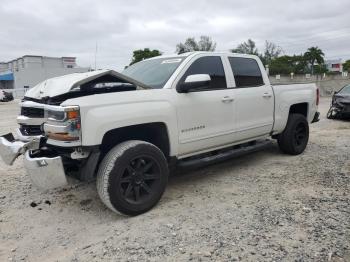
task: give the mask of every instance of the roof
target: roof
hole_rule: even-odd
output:
[[[68,59],[66,58],[72,59],[76,59],[76,57],[68,56],[56,57],[50,56],[46,56],[30,55],[25,55],[20,57],[19,57],[9,61],[5,62],[4,61],[0,62],[0,64],[6,64],[16,61],[20,59],[24,59],[25,57],[29,57],[46,58],[63,59]]]
[[[187,57],[196,55],[201,54],[221,55],[236,55],[242,57],[247,57],[251,58],[252,57],[256,57],[256,55],[246,54],[238,53],[234,53],[227,51],[190,51],[192,52],[188,52],[180,54],[170,54],[152,57],[144,60],[148,60],[160,58],[168,58],[183,57]]]

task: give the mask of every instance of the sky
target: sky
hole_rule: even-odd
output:
[[[98,68],[121,70],[130,63],[133,50],[146,48],[157,49],[166,54],[174,54],[177,43],[184,42],[187,37],[194,37],[198,39],[201,35],[209,35],[217,44],[216,51],[228,51],[249,38],[255,41],[259,50],[263,52],[265,40],[271,41],[282,48],[287,55],[304,53],[309,46],[317,46],[322,49],[328,59],[350,59],[350,0],[295,0],[291,1],[277,0],[230,0],[199,0],[195,1],[177,0],[172,1],[156,0],[141,1],[135,0],[124,1],[116,0],[107,1],[103,0],[0,0],[0,61],[8,61],[26,55],[61,56],[75,56],[79,66],[94,68],[96,44],[97,48],[96,62]]]

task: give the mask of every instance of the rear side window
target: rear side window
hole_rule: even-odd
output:
[[[183,83],[188,75],[199,74],[206,74],[210,75],[211,79],[209,86],[204,90],[209,90],[222,89],[227,88],[225,75],[223,65],[220,57],[218,56],[208,56],[206,57],[201,57],[191,64],[191,65],[187,70],[180,82]]]
[[[249,58],[233,57],[229,57],[229,61],[232,69],[236,84],[236,87],[252,87],[259,86],[264,84],[261,72],[257,62],[253,59]]]

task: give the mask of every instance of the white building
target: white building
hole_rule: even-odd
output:
[[[343,72],[343,70],[342,59],[336,59],[332,60],[326,60],[325,62],[327,69],[331,72],[339,72],[339,73]]]
[[[54,57],[36,56],[27,55],[8,62],[0,62],[0,89],[11,89],[15,88],[17,89],[30,88],[43,81],[49,78],[79,72],[85,72],[89,71],[89,68],[83,68],[77,66],[75,57]]]

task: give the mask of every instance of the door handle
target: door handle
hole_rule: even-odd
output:
[[[230,102],[234,101],[234,98],[229,96],[226,96],[222,98],[222,102]]]
[[[265,98],[270,98],[273,96],[269,93],[264,93],[263,96]]]

